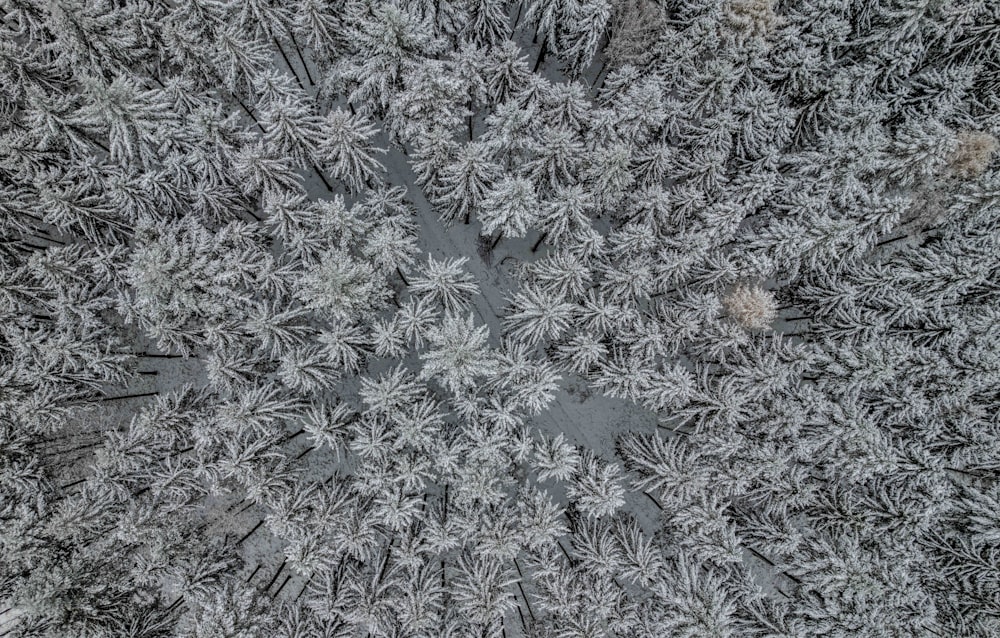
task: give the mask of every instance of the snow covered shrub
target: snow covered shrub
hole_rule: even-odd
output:
[[[730,26],[742,35],[750,37],[759,37],[767,35],[776,30],[782,23],[782,19],[775,10],[776,0],[729,0],[725,6],[725,17]]]
[[[958,145],[949,159],[949,167],[952,172],[961,177],[975,177],[980,175],[989,167],[993,156],[1000,146],[996,137],[984,131],[975,131],[965,130],[958,133]]]
[[[729,291],[723,298],[722,303],[729,317],[748,330],[761,330],[770,327],[777,317],[777,303],[773,293],[758,286],[752,286],[741,284]]]

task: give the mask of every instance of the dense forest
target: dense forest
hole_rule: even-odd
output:
[[[1000,634],[1000,3],[987,0],[0,0],[0,635],[12,638],[633,638],[968,637]]]

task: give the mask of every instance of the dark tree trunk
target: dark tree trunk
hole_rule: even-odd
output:
[[[314,81],[309,70],[303,54],[299,46],[292,33],[289,33],[289,37],[296,51],[297,56],[299,58],[308,81],[311,86],[315,85]]]
[[[287,583],[291,580],[292,576],[288,575],[272,596],[272,599],[276,598],[281,592]]]
[[[536,252],[541,244],[547,237],[547,233],[543,232],[538,239],[534,244],[531,249],[532,252]]]
[[[311,166],[324,185],[328,192],[334,192],[334,189],[321,170],[314,162],[310,162]]]
[[[547,36],[542,40],[540,48],[539,53],[533,68],[533,73],[536,73],[543,62],[546,54]]]
[[[272,585],[276,582],[279,576],[285,568],[287,561],[284,559],[275,574],[263,589],[265,591],[269,590]]]
[[[111,401],[127,399],[136,398],[140,398],[152,396],[158,396],[160,392],[149,392],[145,393],[141,393],[129,395],[116,396],[112,397],[104,397],[99,400],[107,402]]]
[[[262,126],[259,121],[254,114],[249,108],[236,94],[231,92],[232,97],[252,120],[257,127],[262,133],[266,133],[265,129]]]
[[[290,72],[292,74],[300,88],[305,92],[305,87],[299,78],[292,65],[289,59],[276,37],[272,37],[273,41]]]
[[[249,583],[254,577],[261,568],[262,567],[259,563],[247,579],[246,582]]]
[[[261,519],[254,527],[241,538],[237,541],[236,545],[241,545],[245,541],[258,529],[264,524],[264,519]]]

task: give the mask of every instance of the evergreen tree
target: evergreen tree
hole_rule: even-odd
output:
[[[373,154],[383,151],[371,145],[371,140],[377,131],[363,116],[353,115],[339,109],[333,109],[323,118],[316,135],[316,152],[322,164],[328,167],[333,177],[344,181],[353,192],[359,192],[365,186],[373,186],[383,168]]]
[[[437,262],[429,254],[427,265],[420,268],[420,276],[412,279],[409,284],[410,292],[423,298],[429,299],[434,303],[441,303],[447,312],[456,312],[467,307],[472,296],[478,294],[479,288],[471,276],[461,269],[467,259],[463,258]]]
[[[440,325],[432,328],[428,331],[429,351],[420,355],[424,363],[421,372],[421,378],[432,378],[439,377],[443,386],[456,395],[473,386],[476,378],[488,375],[493,371],[495,364],[492,356],[486,348],[488,333],[487,326],[474,327],[472,313],[466,318],[450,313],[446,313]]]

